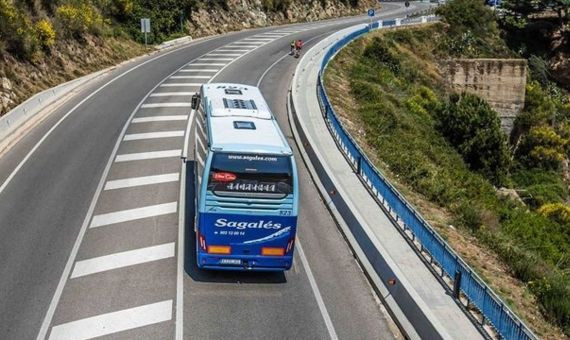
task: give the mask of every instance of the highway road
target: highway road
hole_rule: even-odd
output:
[[[401,336],[376,296],[321,199],[298,153],[287,120],[285,100],[297,59],[286,56],[291,39],[302,38],[307,48],[330,33],[368,19],[361,17],[250,30],[213,37],[173,50],[141,58],[119,67],[92,83],[59,107],[0,158],[0,339],[73,339],[103,336],[116,339],[147,338],[209,339],[230,338],[384,339]],[[207,81],[258,84],[295,151],[300,175],[301,196],[298,239],[294,267],[284,274],[198,271],[195,265],[191,205],[182,206],[181,193],[190,204],[194,198],[180,187],[181,155],[186,133],[194,128],[189,102],[191,94]],[[408,10],[400,4],[385,4],[379,18],[399,17],[415,9],[413,4]],[[180,214],[187,208],[186,225],[180,225]],[[193,163],[191,159],[186,163],[190,177]],[[186,227],[186,241],[179,238]]]

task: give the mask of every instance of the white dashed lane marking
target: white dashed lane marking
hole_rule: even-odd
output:
[[[196,69],[183,69],[178,72],[217,72],[220,70],[216,69],[205,69],[200,68]]]
[[[175,243],[171,241],[171,243],[137,249],[98,257],[84,260],[76,262],[74,269],[71,275],[71,279],[72,279],[111,270],[159,260],[173,257],[175,253]]]
[[[94,216],[90,228],[94,228],[118,223],[131,221],[141,219],[175,213],[177,212],[177,202],[171,202],[169,203],[161,204],[126,210],[103,214]]]
[[[171,76],[170,79],[209,79],[212,77],[210,76]]]
[[[183,137],[185,131],[181,130],[179,131],[172,131],[152,132],[148,133],[130,134],[124,136],[123,141],[143,140],[150,139],[166,138],[177,137]],[[163,93],[166,95],[170,96],[170,93]],[[176,96],[180,93],[175,93]],[[192,94],[194,93],[190,93],[190,95]]]
[[[172,319],[172,300],[169,300],[160,302],[100,315],[95,316],[59,325],[53,327],[50,335],[49,340],[67,340],[88,339],[102,336],[162,322],[167,321]]]
[[[133,123],[145,123],[149,122],[168,121],[182,121],[187,120],[188,116],[186,115],[167,115],[165,116],[155,116],[145,117],[135,118],[130,122]]]
[[[162,84],[158,87],[193,87],[198,88],[203,84],[199,83],[165,83],[167,84]]]
[[[201,66],[224,66],[227,64],[221,63],[191,63],[187,65],[186,66],[186,67]]]
[[[181,102],[171,102],[169,103],[150,103],[141,105],[141,108],[156,108],[175,107],[191,107],[191,103]]]
[[[175,150],[155,151],[148,152],[134,153],[127,154],[117,155],[114,162],[122,162],[142,160],[156,159],[163,158],[178,157],[182,154],[180,149]]]
[[[157,92],[159,93],[154,93],[149,96],[151,97],[158,97],[177,96],[191,96],[196,92]]]
[[[140,186],[156,184],[162,183],[175,182],[179,181],[179,172],[173,173],[158,175],[139,177],[128,178],[108,181],[105,186],[104,190],[110,190],[126,188]]]
[[[241,56],[243,54],[231,53],[211,53],[206,55],[209,57],[213,56],[214,57],[218,56],[235,57]]]
[[[230,58],[216,57],[204,57],[197,60],[202,61],[230,61],[234,60],[234,58]]]
[[[248,52],[252,50],[250,49],[219,49],[214,51],[218,52]],[[192,65],[191,63],[190,65]]]

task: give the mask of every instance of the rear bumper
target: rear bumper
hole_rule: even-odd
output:
[[[198,252],[197,255],[197,264],[199,268],[221,270],[254,271],[282,271],[289,270],[291,267],[293,259],[293,255],[283,256],[239,256],[215,255]],[[228,264],[226,260],[239,260],[240,264]]]

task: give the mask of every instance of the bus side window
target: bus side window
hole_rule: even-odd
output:
[[[196,176],[196,194],[199,195],[201,185],[203,177],[205,163],[207,154],[206,150],[207,146],[206,140],[205,123],[204,115],[202,113],[202,109],[200,106],[199,113],[196,118],[195,158]]]

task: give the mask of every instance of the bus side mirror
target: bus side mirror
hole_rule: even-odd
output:
[[[198,94],[194,94],[191,99],[191,107],[194,111],[195,110],[198,108],[199,99],[199,95]]]

